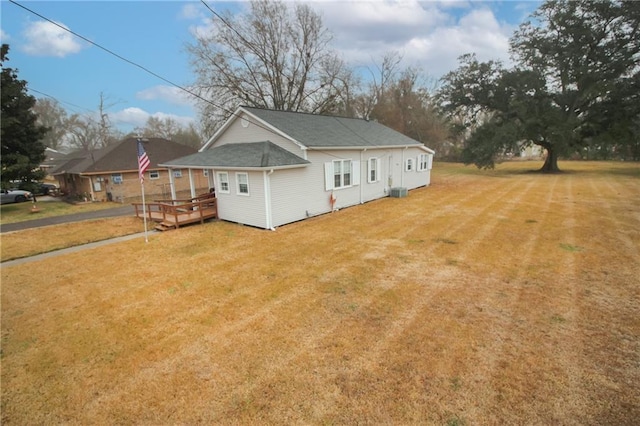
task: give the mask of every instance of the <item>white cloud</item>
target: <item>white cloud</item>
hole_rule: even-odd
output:
[[[379,65],[384,55],[389,52],[399,52],[404,58],[400,67],[415,66],[422,68],[427,75],[433,78],[439,78],[459,65],[457,58],[466,53],[475,53],[480,60],[498,59],[509,65],[509,38],[518,24],[499,21],[488,3],[463,0],[422,1],[418,0],[308,0],[308,4],[322,16],[323,24],[334,36],[331,45],[351,67],[362,72],[364,77],[368,78],[367,68],[372,70]],[[198,26],[194,25],[190,29],[193,35],[212,34],[212,23],[204,16]]]
[[[68,28],[65,25],[58,23],[61,27],[46,21],[29,22],[23,33],[26,43],[22,46],[22,50],[29,54],[39,56],[49,56],[64,57],[70,54],[78,53],[83,48],[82,44],[77,41],[72,34],[60,27]]]
[[[508,62],[508,41],[515,27],[498,21],[492,11],[482,4],[465,2],[449,2],[385,1],[311,3],[314,8],[322,13],[324,25],[334,33],[333,45],[352,66],[372,67],[378,64],[384,54],[390,51],[400,52],[404,58],[402,66],[420,66],[429,76],[437,78],[458,66],[457,58],[466,53],[476,53],[480,60],[498,59]]]
[[[195,19],[199,19],[203,17],[202,11],[198,4],[192,3],[186,3],[182,8],[179,15],[180,18],[190,20]]]
[[[114,125],[126,127],[130,126],[133,127],[143,127],[151,116],[161,119],[170,118],[174,120],[182,126],[186,126],[194,121],[193,117],[180,116],[173,114],[169,114],[161,112],[156,112],[152,114],[138,107],[130,107],[113,113],[109,113],[109,118]]]
[[[162,100],[174,105],[185,106],[193,106],[194,102],[189,94],[175,86],[159,85],[140,91],[136,93],[136,98],[142,100]]]

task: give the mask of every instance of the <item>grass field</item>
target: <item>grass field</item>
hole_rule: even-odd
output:
[[[29,229],[17,232],[5,233],[0,237],[0,261],[7,261],[76,246],[126,235],[144,232],[144,224],[139,218],[132,216],[91,220]]]
[[[279,228],[275,233],[218,221],[155,235],[146,243],[138,239],[28,264],[2,268],[2,424],[401,424],[476,425],[485,424],[570,425],[637,424],[640,412],[640,166],[636,163],[560,163],[566,173],[547,176],[525,172],[542,164],[507,163],[488,173],[457,165],[435,164],[431,187],[411,191],[407,198],[383,199]]]

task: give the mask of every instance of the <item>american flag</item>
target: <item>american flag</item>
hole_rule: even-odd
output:
[[[137,141],[137,147],[139,174],[140,180],[142,185],[144,182],[144,174],[150,165],[150,161],[145,151],[140,138]]]

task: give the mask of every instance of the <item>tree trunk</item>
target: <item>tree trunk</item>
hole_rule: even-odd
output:
[[[544,164],[540,170],[541,172],[546,173],[556,173],[560,172],[557,162],[558,162],[558,158],[557,154],[553,148],[546,146],[547,155]]]

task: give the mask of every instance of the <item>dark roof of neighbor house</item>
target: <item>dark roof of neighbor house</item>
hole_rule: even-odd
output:
[[[130,137],[122,140],[108,147],[88,152],[80,152],[69,154],[66,161],[55,168],[49,174],[89,174],[138,170],[137,147],[137,138]],[[143,144],[144,148],[151,162],[149,169],[158,169],[160,163],[176,158],[191,154],[197,151],[195,148],[162,138],[143,138]]]
[[[418,146],[423,146],[423,144],[375,121],[370,121],[362,119],[320,115],[307,113],[271,110],[244,106],[240,108],[252,114],[293,138],[298,142],[309,148],[341,148],[356,147],[360,148],[373,147]]]
[[[301,158],[269,141],[262,142],[242,143],[235,143],[227,144],[184,157],[162,163],[164,165],[173,167],[202,168],[210,167],[247,168],[278,168],[302,166],[311,163]]]
[[[44,153],[45,157],[39,167],[46,168],[52,168],[66,161],[67,155],[59,151],[46,147]]]

